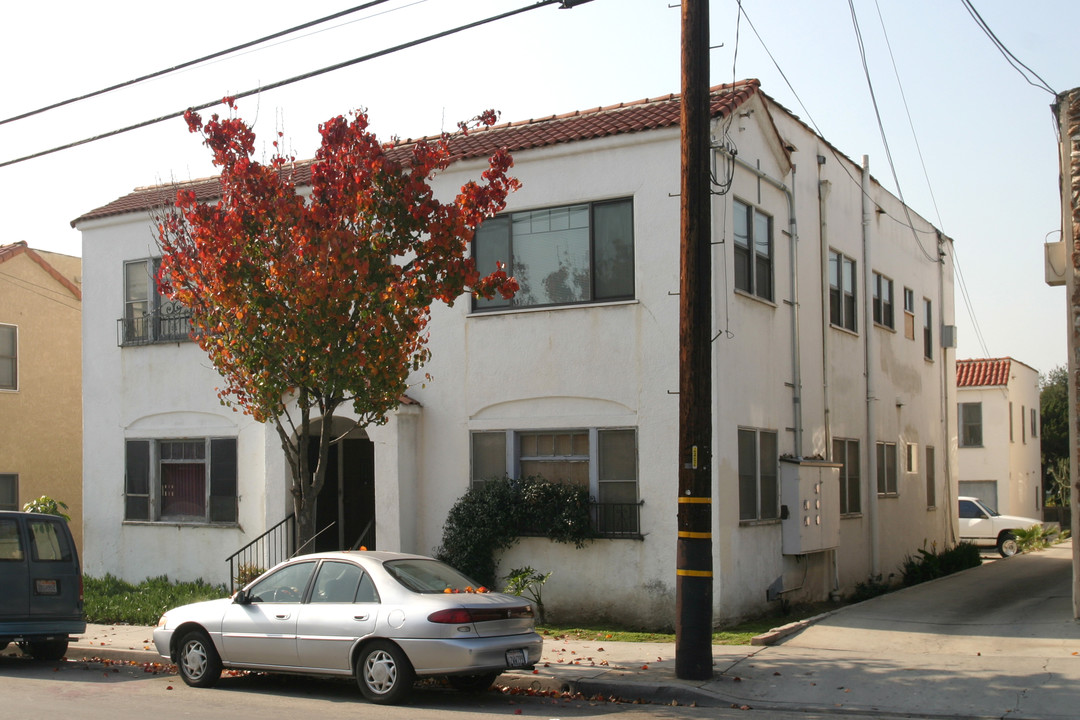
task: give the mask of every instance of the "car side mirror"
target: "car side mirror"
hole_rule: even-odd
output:
[[[233,602],[236,604],[245,605],[252,603],[251,602],[250,596],[246,589],[241,589],[235,593]]]

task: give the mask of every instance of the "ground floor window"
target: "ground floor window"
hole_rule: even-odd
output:
[[[856,514],[861,512],[860,450],[858,440],[835,438],[833,442],[833,462],[841,464],[839,490],[840,488],[840,508],[841,514]]]
[[[886,442],[878,442],[876,446],[877,456],[877,491],[879,495],[894,496],[898,494],[897,475],[897,448],[896,443]]]
[[[125,464],[125,520],[219,523],[235,523],[237,519],[237,463],[236,440],[232,438],[184,438],[180,439],[135,439],[126,441]]]
[[[18,501],[18,474],[0,474],[0,510],[19,510]]]
[[[776,431],[740,428],[738,432],[739,494],[740,520],[767,520],[779,518],[779,489],[777,435]]]
[[[926,450],[925,470],[926,478],[926,503],[928,508],[932,508],[936,507],[936,469],[935,448],[927,445]]]
[[[472,432],[471,437],[471,480],[474,485],[496,478],[509,477],[542,477],[548,481],[573,484],[587,488],[594,501],[593,514],[597,532],[602,535],[638,535],[639,531],[637,432],[632,428],[578,428],[550,430],[507,430]]]

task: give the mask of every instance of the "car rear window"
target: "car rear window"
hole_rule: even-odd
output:
[[[411,559],[386,561],[383,566],[391,576],[407,589],[417,593],[442,593],[448,590],[463,591],[467,588],[477,588],[476,583],[455,569],[437,560]]]
[[[46,520],[31,520],[28,524],[30,531],[32,557],[34,561],[57,561],[68,562],[72,559],[70,546],[65,535],[57,522]]]

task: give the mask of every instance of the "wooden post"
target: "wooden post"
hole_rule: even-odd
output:
[[[711,481],[712,477],[711,246],[710,122],[708,0],[682,0],[681,194],[680,204],[681,272],[680,287],[679,480],[676,585],[676,676],[681,679],[696,680],[712,678],[712,526]]]

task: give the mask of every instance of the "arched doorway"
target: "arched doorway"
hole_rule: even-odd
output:
[[[376,550],[374,446],[362,430],[355,429],[347,435],[331,445],[325,481],[317,500],[315,511],[315,527],[317,535],[312,544],[311,552],[354,549],[362,546],[369,550]],[[312,469],[317,461],[318,435],[312,437],[309,447],[309,456]]]

